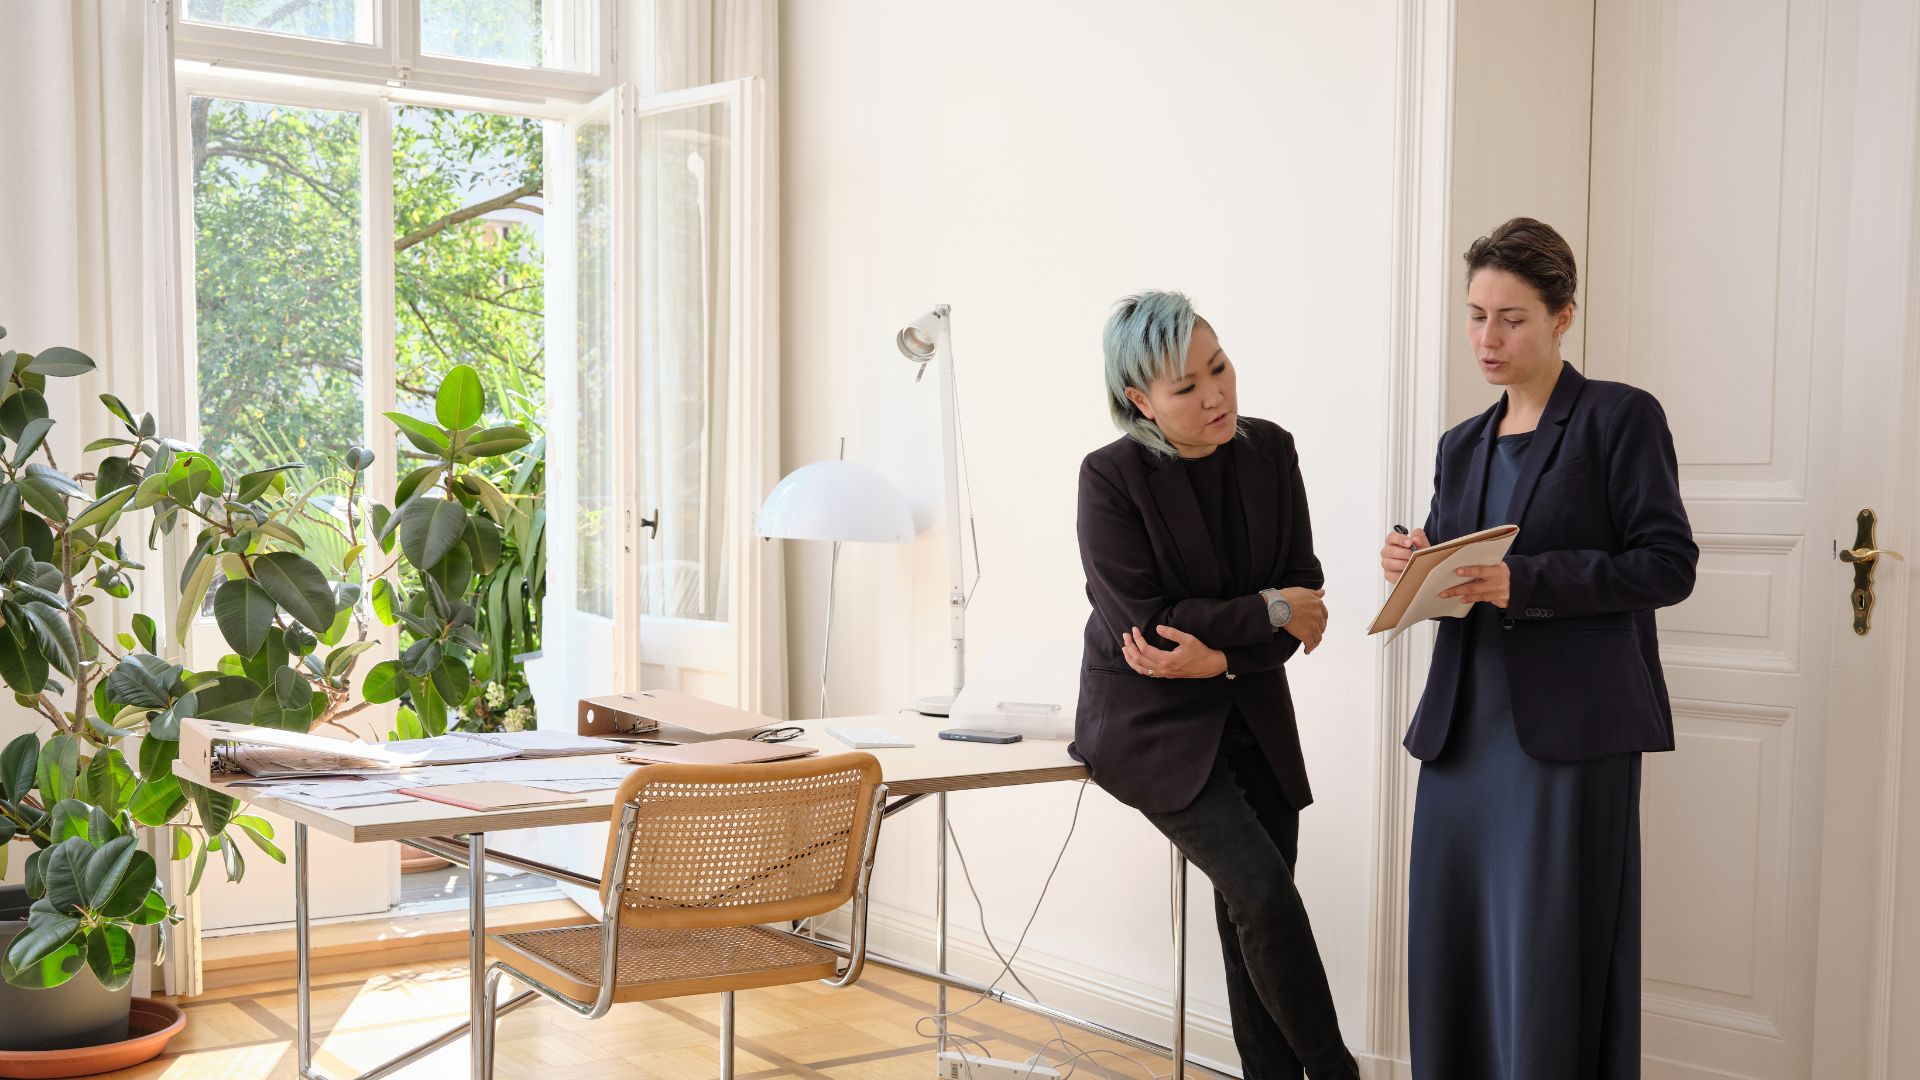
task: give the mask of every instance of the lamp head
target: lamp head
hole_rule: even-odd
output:
[[[905,496],[883,474],[861,463],[843,460],[813,462],[785,476],[766,498],[759,513],[756,530],[761,537],[849,542],[905,543],[912,541],[916,529]]]
[[[936,307],[901,329],[896,336],[896,343],[903,356],[919,365],[924,374],[924,365],[935,357],[937,349],[937,331],[950,312],[949,306],[943,304]]]

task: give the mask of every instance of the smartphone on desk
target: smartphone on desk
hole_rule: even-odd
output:
[[[938,731],[938,737],[945,740],[982,742],[1000,744],[1008,744],[1021,741],[1021,734],[978,729],[957,728]]]

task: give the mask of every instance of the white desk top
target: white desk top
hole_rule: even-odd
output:
[[[868,750],[879,762],[890,795],[899,796],[1080,779],[1088,775],[1085,767],[1067,754],[1067,742],[1029,739],[1007,745],[941,740],[935,734],[949,723],[945,719],[899,714],[796,722],[806,730],[792,745],[817,747],[824,756],[851,751],[823,730],[828,723],[878,727],[915,740],[915,747]],[[476,812],[424,800],[339,810],[325,810],[277,799],[243,788],[228,791],[256,807],[353,842],[385,841],[569,824],[610,821],[613,789],[582,793],[585,801],[529,809]]]

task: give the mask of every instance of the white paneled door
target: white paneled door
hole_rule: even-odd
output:
[[[1873,632],[1856,636],[1849,604],[1853,573],[1835,554],[1852,543],[1862,507],[1895,513],[1879,527],[1885,544],[1912,533],[1899,467],[1865,472],[1856,466],[1901,443],[1902,410],[1874,407],[1876,393],[1900,390],[1899,359],[1871,351],[1849,328],[1870,317],[1902,324],[1912,298],[1877,294],[1874,285],[1903,279],[1911,253],[1911,193],[1871,182],[1861,134],[1912,123],[1912,103],[1864,93],[1860,19],[1872,0],[1602,0],[1595,7],[1595,59],[1585,356],[1587,375],[1646,386],[1668,410],[1701,559],[1694,597],[1659,619],[1679,752],[1648,757],[1644,789],[1645,914],[1644,1025],[1647,1077],[1795,1079],[1865,1075],[1816,1056],[1816,1011],[1868,1009],[1869,999],[1817,1002],[1823,902],[1842,903],[1841,882],[1823,870],[1830,786],[1874,781],[1832,773],[1827,750],[1851,723],[1885,706],[1878,695],[1907,659],[1888,648],[1907,612],[1881,604]],[[1881,590],[1908,596],[1899,563],[1879,568]],[[1863,243],[1873,221],[1901,231],[1901,243]]]

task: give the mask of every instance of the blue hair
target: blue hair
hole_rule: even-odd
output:
[[[1152,382],[1163,375],[1173,381],[1184,377],[1186,356],[1196,322],[1204,324],[1186,295],[1173,291],[1147,291],[1119,300],[1105,326],[1103,338],[1108,404],[1114,425],[1123,433],[1156,453],[1171,457],[1179,456],[1154,421],[1145,416],[1125,395],[1129,387],[1145,393]]]

